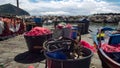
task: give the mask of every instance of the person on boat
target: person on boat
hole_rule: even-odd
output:
[[[104,40],[105,34],[103,30],[99,29],[98,28],[97,39],[97,40],[101,40],[99,39]]]

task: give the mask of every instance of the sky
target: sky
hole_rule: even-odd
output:
[[[99,13],[120,13],[120,0],[19,0],[19,7],[25,10],[31,14],[29,15],[89,15]],[[16,0],[4,0],[0,0],[1,1],[0,4],[1,5],[10,3],[11,4],[12,4],[16,6]]]

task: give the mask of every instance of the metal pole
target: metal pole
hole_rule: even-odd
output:
[[[19,0],[17,0],[17,6],[19,9]]]

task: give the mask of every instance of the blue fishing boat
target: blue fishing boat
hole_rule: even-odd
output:
[[[94,44],[96,47],[98,55],[101,61],[102,65],[103,68],[120,68],[120,48],[119,50],[120,44],[120,34],[112,34],[111,31],[112,33],[114,29],[106,27],[105,27],[101,29],[99,33],[99,29],[97,33],[96,31],[96,33],[93,37]],[[108,32],[110,33],[105,33]]]

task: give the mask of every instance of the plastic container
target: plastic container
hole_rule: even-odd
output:
[[[77,40],[77,34],[78,30],[77,27],[73,26],[71,34],[71,38],[75,40],[76,38]]]
[[[50,68],[89,68],[90,66],[91,58],[93,55],[92,51],[90,49],[83,47],[83,48],[82,52],[85,53],[84,57],[80,59],[57,59],[52,57],[48,55],[46,51],[44,53],[47,60],[47,67]]]

